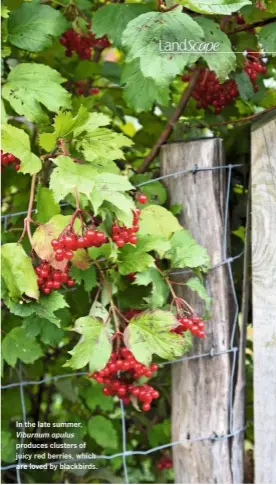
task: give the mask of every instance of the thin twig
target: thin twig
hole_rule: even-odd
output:
[[[273,18],[266,19],[261,21],[255,22],[251,24],[238,27],[231,31],[226,34],[229,35],[233,35],[240,32],[249,31],[255,29],[253,28],[261,27],[265,25],[267,25],[276,21],[276,17],[271,17]]]
[[[220,126],[224,126],[233,124],[238,123],[240,123],[253,120],[258,117],[259,117],[265,113],[272,111],[276,109],[276,106],[273,106],[262,111],[246,117],[241,118],[234,120],[229,120],[221,122],[211,123],[204,125],[206,124],[199,124],[195,126],[198,128],[206,128]]]
[[[18,243],[20,243],[24,237],[27,231],[28,236],[31,246],[33,246],[32,234],[31,233],[30,225],[32,221],[31,215],[32,213],[33,206],[35,194],[35,187],[37,174],[34,174],[32,177],[29,202],[27,214],[26,218],[24,220],[24,228]]]
[[[158,153],[160,149],[161,145],[165,143],[170,135],[173,129],[175,124],[178,120],[182,114],[191,96],[200,74],[200,69],[196,68],[193,72],[188,86],[183,93],[181,99],[177,105],[175,110],[170,118],[167,123],[163,131],[154,145],[151,151],[137,171],[139,173],[145,172],[147,168],[152,161]]]

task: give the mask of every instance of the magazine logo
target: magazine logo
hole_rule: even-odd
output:
[[[220,46],[220,42],[202,42],[191,40],[184,39],[182,42],[175,42],[177,41],[172,42],[159,40],[159,49],[160,53],[175,53],[173,54],[184,53],[213,53],[217,52]]]

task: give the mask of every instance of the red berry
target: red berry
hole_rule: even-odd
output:
[[[75,281],[73,279],[69,278],[67,281],[67,286],[72,287],[75,285]]]
[[[119,247],[119,248],[124,246],[125,245],[125,241],[122,239],[118,239],[116,242],[117,247]]]
[[[59,249],[61,248],[61,244],[60,243],[57,239],[53,239],[51,242],[51,244],[54,250]]]
[[[141,204],[146,204],[148,200],[147,196],[144,194],[138,194],[137,199],[137,201]]]
[[[74,254],[72,250],[69,250],[65,251],[64,255],[65,259],[70,260],[73,258]]]
[[[147,412],[148,411],[151,409],[151,405],[148,403],[144,403],[142,407],[143,411]]]
[[[128,242],[134,245],[137,243],[138,239],[135,235],[133,235],[128,238]]]

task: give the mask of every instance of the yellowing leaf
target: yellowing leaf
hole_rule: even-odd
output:
[[[112,348],[110,333],[107,327],[100,321],[90,316],[86,316],[78,319],[75,323],[75,331],[81,334],[82,336],[79,342],[70,353],[72,356],[70,360],[64,365],[75,369],[79,369],[89,364],[89,370],[92,372],[104,368],[109,359]]]
[[[39,294],[36,275],[33,268],[31,259],[26,254],[21,245],[14,243],[3,244],[1,249],[2,263],[2,277],[5,284],[5,287],[11,299],[17,301],[24,295],[37,300],[39,298]]]

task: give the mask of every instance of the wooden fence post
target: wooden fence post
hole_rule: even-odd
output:
[[[254,348],[254,413],[255,435],[255,482],[263,484],[270,483],[276,483],[276,467],[275,463],[276,439],[276,120],[275,116],[263,117],[253,126],[252,133],[252,264],[253,306]]]
[[[229,278],[229,264],[219,265],[226,257],[224,245],[227,240],[225,232],[225,222],[226,182],[229,172],[224,169],[219,169],[179,174],[164,180],[169,192],[170,204],[182,204],[183,210],[180,216],[180,221],[192,234],[196,241],[206,247],[211,258],[211,266],[220,265],[208,273],[206,284],[209,295],[213,298],[212,319],[207,324],[207,336],[202,342],[195,338],[189,356],[208,353],[212,349],[213,355],[183,361],[172,365],[173,386],[172,441],[189,440],[182,444],[173,446],[174,467],[177,483],[243,483],[243,441],[232,449],[232,439],[227,437],[221,440],[199,439],[214,436],[224,436],[232,432],[233,414],[228,410],[233,409],[232,402],[231,382],[236,382],[231,377],[233,360],[237,356],[235,352],[227,352],[231,345],[230,337],[233,326],[234,312],[233,295]],[[207,139],[169,144],[162,147],[161,154],[162,175],[188,169],[192,170],[196,165],[200,168],[218,167],[224,164],[222,139]],[[194,293],[182,286],[177,288],[178,295],[185,297],[200,315],[202,310],[201,301]],[[174,276],[174,279],[185,281],[184,276]],[[242,412],[240,407],[234,412]],[[242,384],[240,393],[244,393]],[[232,464],[236,463],[234,471]]]

